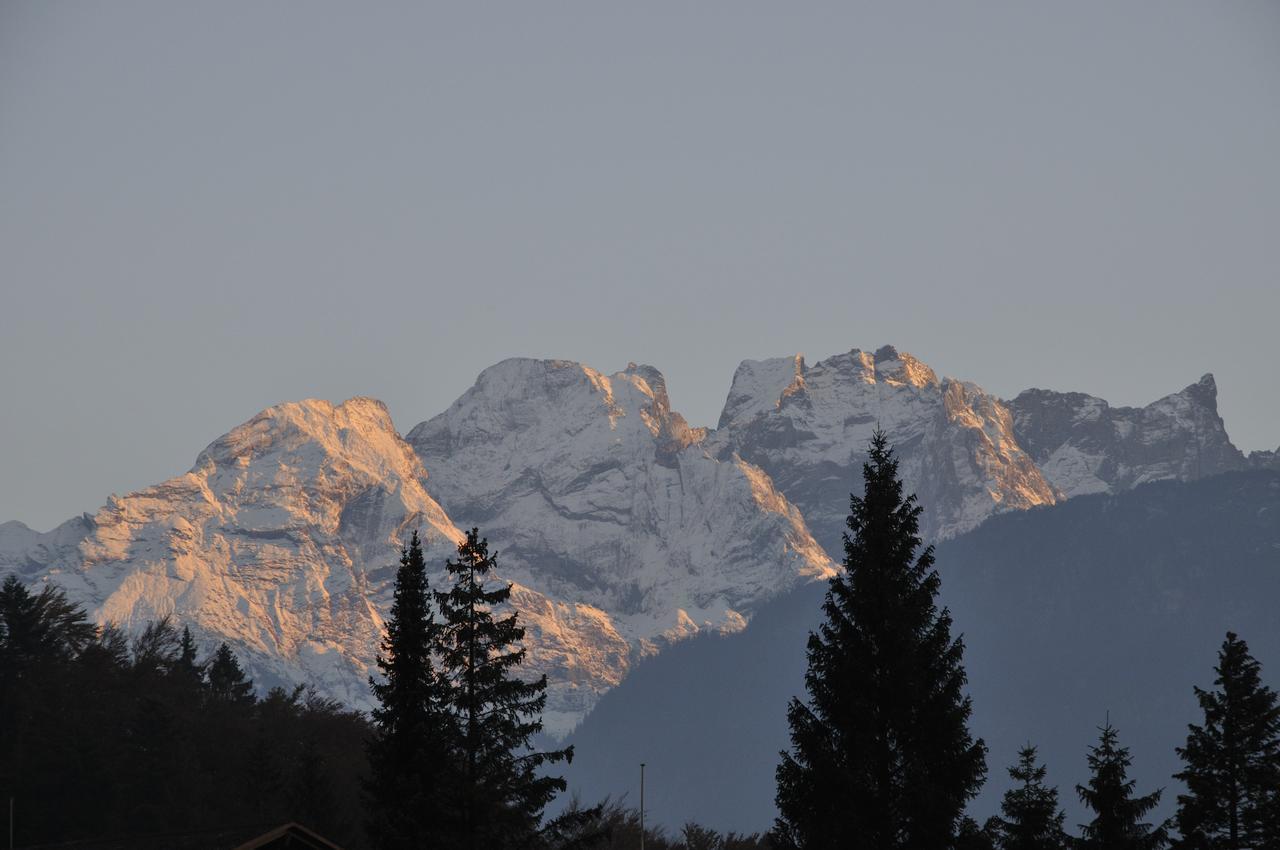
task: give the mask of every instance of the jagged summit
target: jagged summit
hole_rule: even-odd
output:
[[[743,360],[736,371],[718,423],[717,429],[744,424],[759,414],[777,410],[784,403],[805,404],[808,398],[803,391],[809,371],[815,371],[820,377],[841,376],[845,382],[878,385],[923,387],[940,384],[932,369],[911,355],[891,345],[885,345],[872,352],[856,349],[828,358],[810,369],[803,354],[762,360]]]
[[[1053,485],[1067,497],[1096,492],[1115,492],[1150,481],[1172,478],[1191,480],[1248,465],[1241,452],[1230,442],[1217,408],[1217,386],[1212,374],[1207,374],[1180,391],[1163,397],[1142,408],[1112,407],[1101,398],[1077,392],[1063,393],[1040,389],[1025,390],[1008,404],[1014,415],[1014,433]]]
[[[801,509],[817,539],[832,553],[838,552],[849,493],[856,490],[867,444],[876,426],[886,430],[900,457],[904,479],[926,508],[922,529],[927,537],[940,538],[964,532],[997,511],[1053,503],[1055,494],[1013,437],[1009,412],[999,401],[975,385],[938,377],[933,369],[907,353],[886,345],[872,353],[856,348],[808,367],[801,355],[764,361],[745,361],[738,368],[712,444],[722,452],[731,451],[766,470],[789,500]]]
[[[802,388],[806,368],[804,354],[762,360],[745,360],[741,362],[734,374],[729,392],[719,418],[717,429],[723,429],[732,425],[745,422],[764,412],[776,409],[784,398]]]
[[[661,372],[634,364],[608,377],[582,364],[559,361],[506,362],[499,382],[488,371],[445,412],[411,430],[407,437],[432,473],[433,491],[456,522],[483,526],[491,540],[503,541],[500,563],[512,578],[551,597],[590,607],[639,655],[698,630],[738,629],[759,604],[800,582],[831,574],[831,562],[809,533],[800,514],[758,469],[736,458],[713,459],[701,444],[703,433],[670,408]],[[577,692],[578,710],[585,711],[618,671],[596,670]],[[573,692],[552,690],[562,706],[572,706]]]
[[[900,351],[891,345],[885,345],[875,351],[872,357],[874,368],[874,375],[872,379],[879,382],[907,384],[915,387],[936,386],[939,382],[937,376],[932,369],[908,353]],[[852,354],[861,362],[865,362],[865,354],[856,350]]]

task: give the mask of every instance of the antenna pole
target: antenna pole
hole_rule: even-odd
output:
[[[640,795],[640,850],[644,850],[645,846],[645,832],[644,825],[645,803],[645,763],[640,763],[641,772]]]

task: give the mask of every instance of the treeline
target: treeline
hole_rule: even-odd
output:
[[[300,821],[341,843],[358,846],[362,829],[359,789],[367,768],[363,745],[370,728],[363,717],[300,687],[292,691],[275,689],[258,699],[232,651],[224,644],[203,655],[185,628],[180,634],[166,618],[131,639],[114,626],[97,627],[58,589],[47,586],[34,594],[11,575],[0,587],[0,808],[6,821],[9,798],[13,798],[16,846],[88,838],[177,833]]]
[[[298,821],[347,848],[544,848],[548,850],[606,850],[640,845],[639,812],[609,801],[588,807],[574,803],[559,817],[544,823],[543,808],[566,784],[543,768],[571,758],[571,749],[535,753],[528,744],[541,727],[546,678],[527,683],[514,676],[524,657],[516,614],[499,617],[511,587],[485,582],[496,560],[473,529],[448,567],[452,580],[447,591],[431,591],[416,533],[403,551],[380,664],[382,675],[369,683],[379,706],[369,717],[301,687],[259,695],[225,642],[208,653],[165,618],[132,637],[112,625],[97,626],[55,586],[32,591],[11,575],[0,586],[0,805],[14,800],[16,847],[72,841],[194,835]],[[743,850],[766,846],[763,836],[721,835],[691,823],[674,836],[649,826],[645,845],[656,850]]]

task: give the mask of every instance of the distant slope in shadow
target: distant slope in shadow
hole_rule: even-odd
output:
[[[1192,685],[1210,686],[1217,649],[1228,627],[1246,638],[1272,686],[1280,685],[1280,473],[1233,473],[1189,483],[1161,482],[1121,494],[1080,497],[1057,506],[1003,515],[938,548],[944,598],[964,639],[974,707],[974,731],[990,745],[988,784],[972,808],[981,819],[996,812],[1017,748],[1029,739],[1039,746],[1074,827],[1082,818],[1073,785],[1086,779],[1085,752],[1108,712],[1133,754],[1140,791],[1166,786],[1164,813],[1172,811],[1177,746],[1184,741],[1187,723],[1198,719]],[[691,639],[636,667],[627,681],[606,696],[572,738],[578,752],[567,776],[586,801],[624,793],[637,804],[639,763],[647,762],[646,804],[653,822],[674,826],[691,819],[720,829],[765,830],[773,819],[773,773],[779,750],[789,745],[784,710],[790,696],[803,694],[805,636],[817,624],[824,583],[801,588],[763,607],[743,633]]]

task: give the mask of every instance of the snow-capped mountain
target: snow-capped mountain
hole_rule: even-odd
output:
[[[945,378],[906,353],[887,346],[872,353],[856,350],[807,367],[803,356],[743,362],[736,372],[717,429],[692,428],[671,408],[662,374],[643,365],[607,375],[576,362],[514,359],[490,367],[449,409],[400,436],[382,403],[361,397],[339,404],[312,400],[273,406],[208,446],[190,471],[39,534],[18,522],[0,523],[0,575],[15,573],[28,583],[56,582],[100,619],[133,628],[170,613],[210,650],[221,639],[232,643],[261,687],[305,681],[355,707],[365,707],[400,546],[413,528],[423,535],[437,584],[463,528],[478,526],[499,554],[499,577],[513,582],[513,602],[527,628],[528,674],[549,676],[548,732],[569,733],[605,692],[622,681],[635,659],[700,630],[739,630],[760,606],[801,583],[831,575],[851,491],[857,491],[868,439],[877,425],[887,432],[901,459],[900,472],[926,509],[923,533],[932,540],[962,534],[995,513],[1047,504],[1096,489],[1120,490],[1157,478],[1195,478],[1230,469],[1280,465],[1275,451],[1243,457],[1225,436],[1211,377],[1141,409],[1114,408],[1090,396],[1031,390],[1005,403],[973,384]]]
[[[1118,492],[1149,481],[1169,479],[1191,480],[1249,466],[1244,456],[1230,441],[1217,410],[1217,389],[1213,376],[1207,373],[1196,383],[1141,408],[1111,407],[1105,400],[1081,393],[1064,393],[1038,389],[1026,390],[1009,403],[1014,419],[1014,434],[1052,485],[1067,497],[1098,492]],[[1267,453],[1255,453],[1257,466],[1267,466]]]
[[[818,541],[838,558],[850,493],[858,489],[868,442],[877,426],[886,432],[900,459],[900,471],[907,489],[916,493],[923,507],[922,534],[928,539],[947,538],[971,529],[996,512],[1053,503],[1058,496],[1016,439],[1009,408],[974,384],[936,376],[933,370],[908,354],[887,345],[872,353],[855,349],[808,366],[802,356],[743,362],[737,369],[712,444],[723,452],[734,452],[767,472],[781,492],[800,509]]]
[[[829,575],[834,566],[810,535],[802,518],[761,471],[736,457],[713,458],[702,444],[704,435],[671,409],[662,375],[651,367],[631,365],[625,371],[607,376],[575,362],[512,359],[485,370],[474,385],[445,412],[411,430],[406,437],[431,472],[431,491],[458,524],[479,526],[499,548],[502,573],[553,598],[586,606],[640,655],[701,629],[739,629],[757,606],[798,583]]]
[[[223,639],[231,642],[261,686],[307,681],[351,705],[367,704],[366,682],[380,641],[395,548],[412,527],[419,529],[433,554],[447,554],[462,536],[425,489],[426,476],[420,461],[396,433],[384,405],[371,399],[357,398],[338,405],[312,400],[269,408],[208,446],[188,473],[138,492],[112,497],[96,514],[79,517],[42,536],[11,523],[0,530],[0,568],[30,580],[56,582],[100,620],[133,629],[167,614],[191,628],[208,649]]]
[[[0,571],[59,584],[98,619],[134,628],[171,613],[208,646],[231,641],[260,686],[305,681],[353,706],[366,707],[399,547],[413,528],[422,532],[437,582],[462,533],[432,496],[447,492],[467,524],[479,524],[501,554],[499,578],[514,581],[512,600],[527,629],[528,675],[548,674],[550,685],[545,724],[552,734],[568,733],[607,689],[621,682],[633,658],[701,629],[740,629],[755,606],[802,581],[831,574],[832,565],[808,533],[797,511],[773,490],[766,477],[744,463],[714,461],[693,444],[696,436],[668,406],[660,375],[644,368],[608,378],[575,364],[510,361],[490,369],[447,413],[414,430],[436,469],[429,480],[421,459],[396,431],[382,403],[356,398],[339,405],[312,400],[273,407],[211,444],[186,474],[145,490],[112,499],[101,509],[41,535],[16,522],[0,526]],[[430,452],[431,435],[452,445],[441,457]],[[488,513],[471,506],[490,497]],[[465,499],[469,481],[480,496]]]

